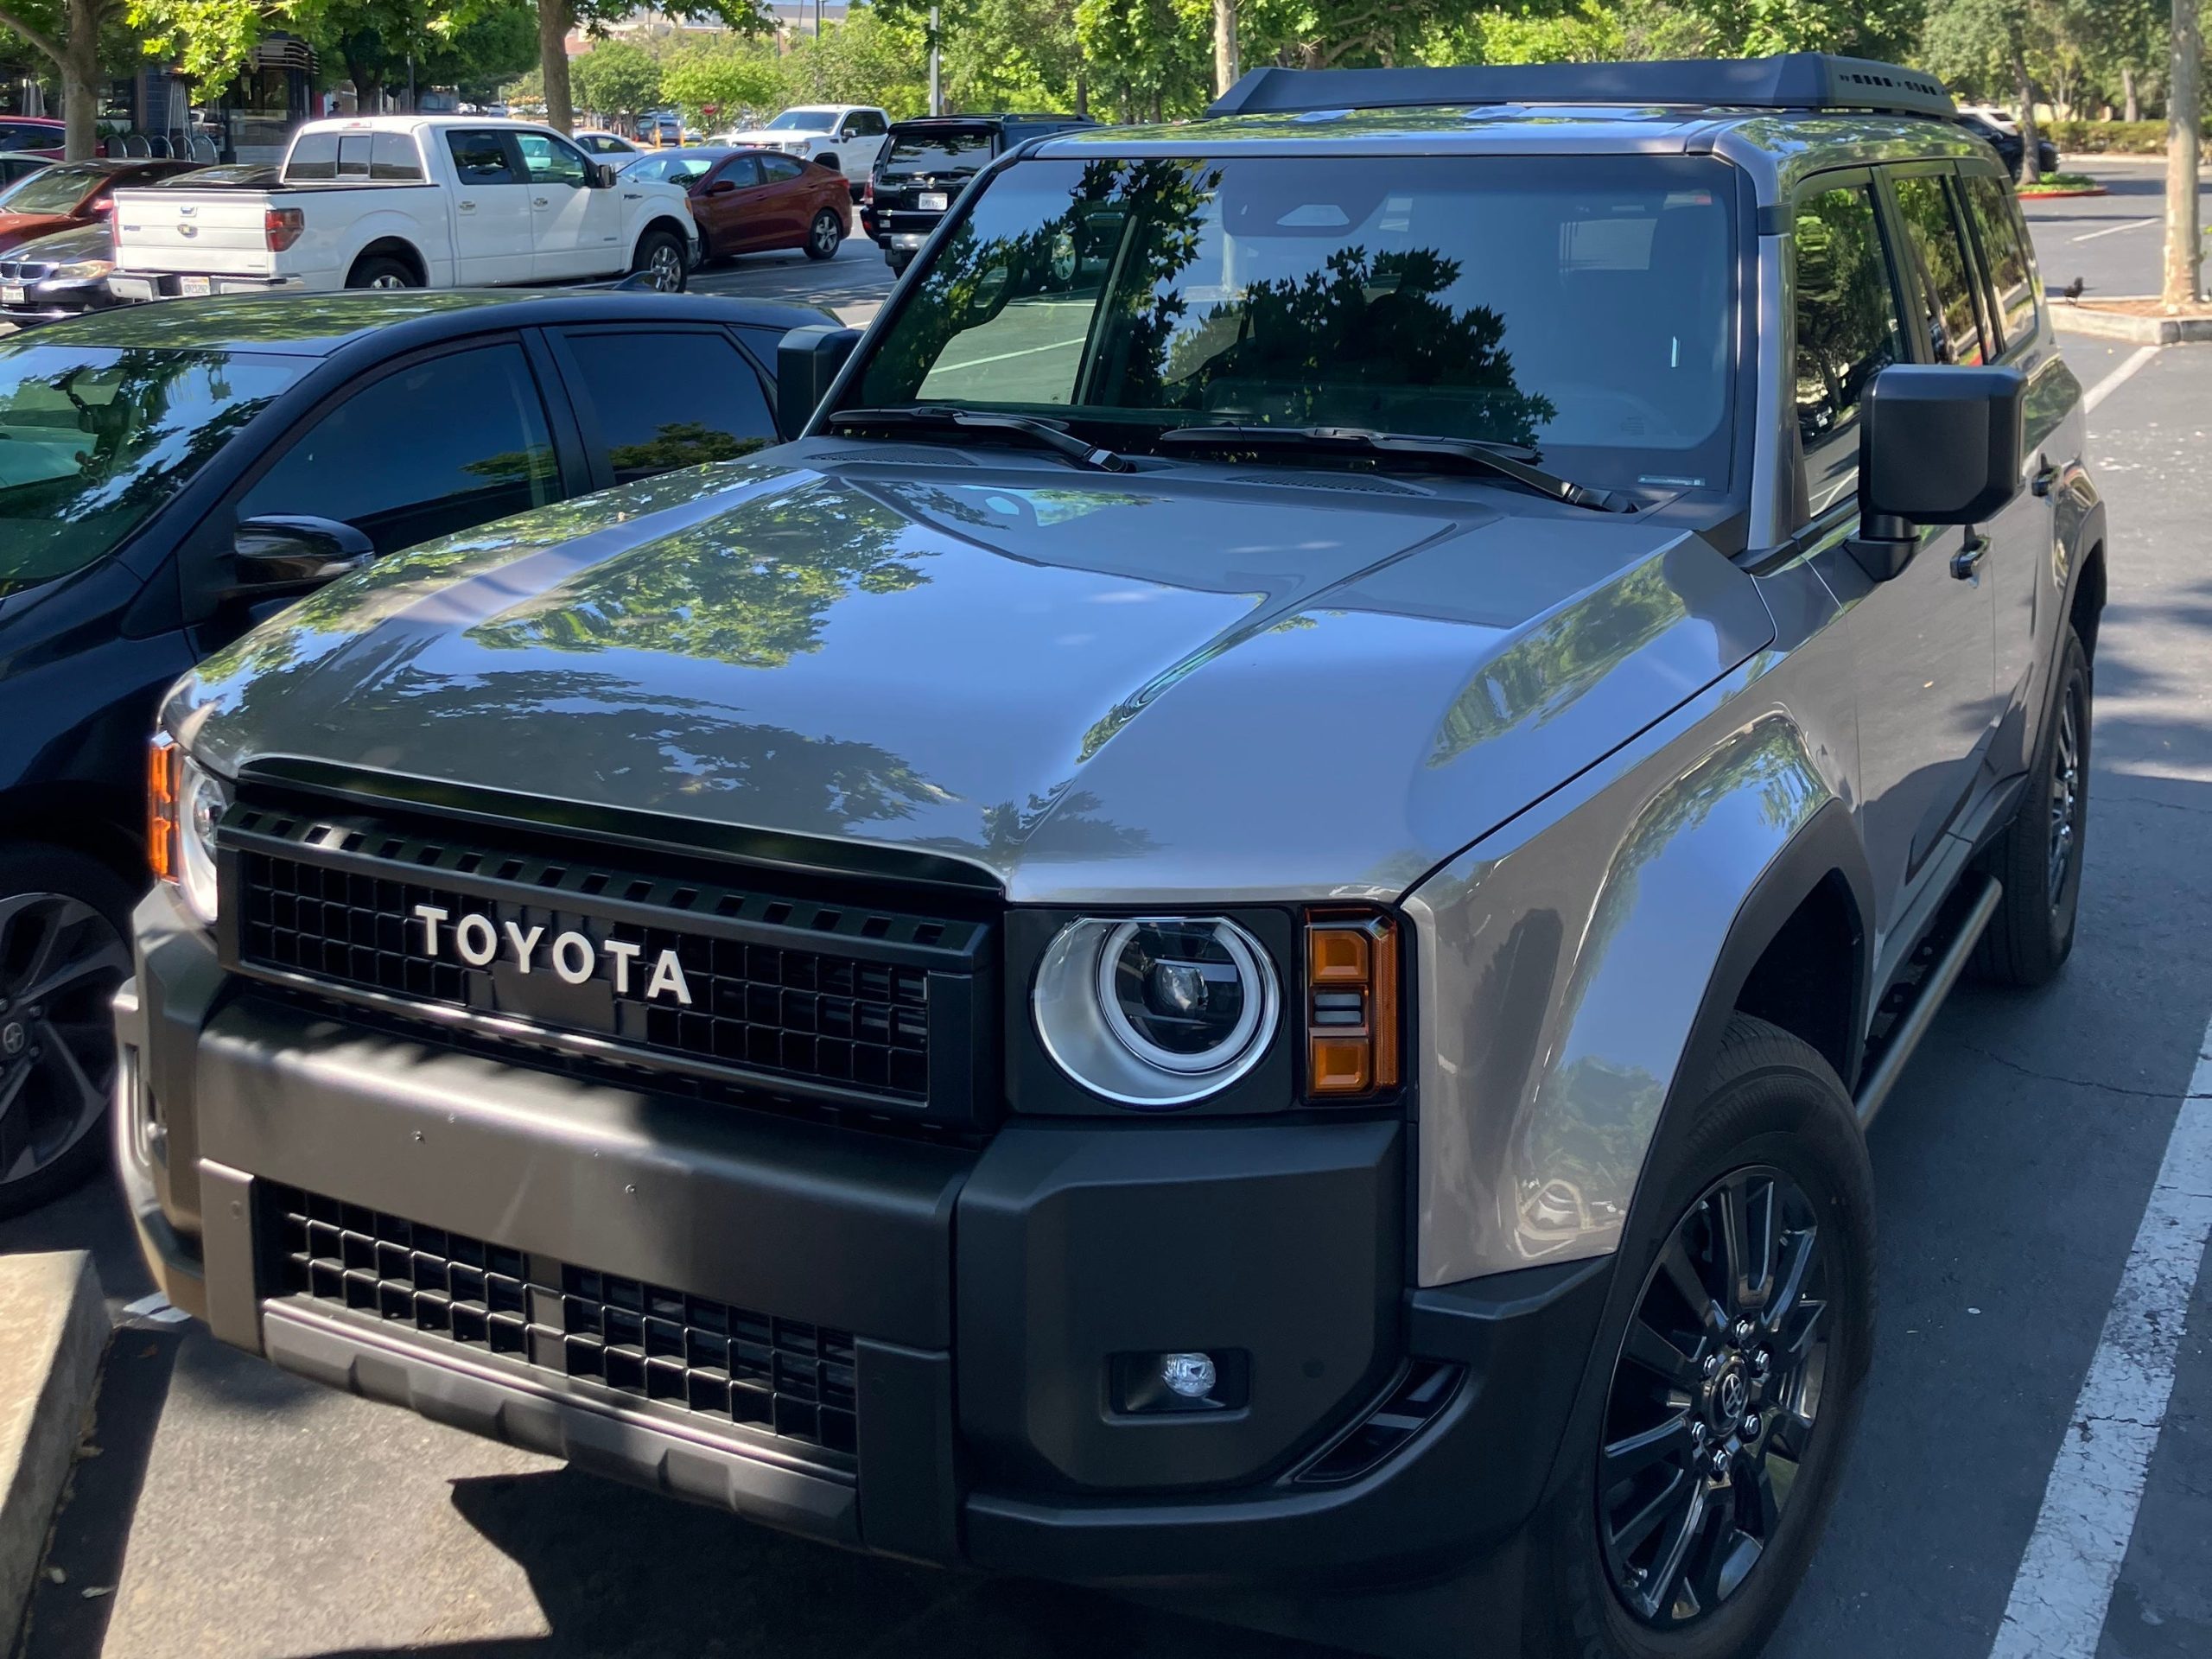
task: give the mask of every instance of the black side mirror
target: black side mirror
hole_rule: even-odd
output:
[[[1901,365],[1882,369],[1868,385],[1861,399],[1859,490],[1861,532],[1849,545],[1854,559],[1877,582],[1894,577],[1910,563],[1922,526],[1976,524],[2005,505],[2021,489],[2025,376],[2013,368]]]
[[[777,380],[779,423],[786,437],[795,437],[803,430],[861,340],[861,330],[812,324],[793,329],[784,335],[779,344]]]
[[[616,181],[616,169],[611,162],[600,162],[591,163],[588,181],[590,188],[613,188]]]
[[[248,519],[238,524],[232,540],[233,596],[257,596],[307,589],[365,568],[375,558],[374,545],[365,533],[344,522],[311,516],[269,515]]]

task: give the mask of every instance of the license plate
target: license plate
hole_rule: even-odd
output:
[[[185,297],[203,297],[210,296],[212,292],[211,278],[205,276],[187,276],[181,277],[180,292]]]
[[[949,208],[948,194],[944,192],[925,192],[917,193],[917,210],[944,212]]]
[[[0,304],[19,306],[27,303],[26,286],[17,283],[0,284]]]

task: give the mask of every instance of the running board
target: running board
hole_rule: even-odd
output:
[[[1899,978],[1885,994],[1885,1007],[1878,1011],[1891,1017],[1855,1096],[1854,1106],[1862,1128],[1872,1123],[1966,965],[2003,896],[1999,882],[1984,875],[1980,890],[1969,899],[1961,890],[1945,908],[1960,912],[1958,920],[1947,931],[1932,932],[1913,952],[1905,971],[1916,979]]]

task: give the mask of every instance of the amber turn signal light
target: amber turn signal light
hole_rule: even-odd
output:
[[[149,743],[148,760],[147,846],[151,872],[157,880],[171,883],[180,879],[178,861],[178,804],[181,752],[166,732],[156,732]]]
[[[1308,1055],[1306,1093],[1309,1099],[1335,1103],[1355,1101],[1395,1088],[1400,1079],[1401,1034],[1397,925],[1390,918],[1370,912],[1316,911],[1309,912],[1306,937]]]

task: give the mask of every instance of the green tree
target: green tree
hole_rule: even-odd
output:
[[[122,0],[0,0],[0,23],[52,63],[62,83],[67,156],[69,159],[89,159],[97,142],[98,90],[100,74],[102,35],[124,16]]]
[[[2038,176],[2037,155],[2039,136],[2033,118],[2037,91],[2030,59],[2051,52],[2066,30],[2067,0],[1933,0],[1928,12],[1920,56],[1928,67],[1953,85],[1984,88],[2005,86],[2016,102],[2024,143],[2018,174],[2022,183],[2032,183]]]
[[[637,45],[618,40],[599,44],[573,62],[571,73],[576,96],[582,107],[596,113],[632,118],[658,105],[662,98],[662,65],[650,54]]]
[[[789,102],[789,84],[783,64],[770,44],[736,38],[683,45],[669,54],[661,66],[661,97],[681,108],[690,119],[704,119],[704,111],[712,106],[724,123],[738,122],[752,114],[772,111]]]

